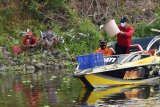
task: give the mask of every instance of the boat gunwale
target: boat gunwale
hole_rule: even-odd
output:
[[[129,68],[127,69],[131,68],[140,67],[151,65],[160,65],[160,62],[156,63],[148,64],[144,64],[138,65],[128,67],[128,66],[123,67],[119,68],[115,68],[106,69],[106,68],[108,65],[101,66],[93,68],[86,69],[82,70],[77,70],[75,73],[74,71],[74,76],[77,76],[89,74],[93,74],[105,72],[110,71],[114,71]],[[101,70],[103,66],[104,69],[100,71],[99,71],[101,67]],[[113,65],[115,67],[116,67],[116,64],[110,64]],[[89,73],[84,73],[88,71],[89,71]]]

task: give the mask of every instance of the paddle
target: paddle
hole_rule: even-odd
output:
[[[158,32],[160,33],[160,30],[158,29],[151,28],[151,31]]]

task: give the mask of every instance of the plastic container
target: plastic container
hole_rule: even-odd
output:
[[[17,55],[23,52],[22,51],[22,50],[20,46],[14,45],[12,48],[12,50],[13,54]]]
[[[97,66],[101,66],[105,64],[104,63],[103,53],[94,53],[96,54],[92,54],[77,56],[76,58],[79,65],[79,69],[84,69],[93,68]]]
[[[104,28],[105,30],[109,36],[114,36],[118,34],[119,32],[120,34],[120,31],[114,19],[110,20],[107,24],[106,23]]]

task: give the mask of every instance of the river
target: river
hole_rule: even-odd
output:
[[[129,85],[120,86],[107,88],[91,89],[82,88],[81,85],[77,79],[72,77],[64,71],[43,71],[39,72],[27,74],[9,73],[10,74],[5,73],[1,73],[0,78],[0,107],[159,107],[160,103],[160,88],[159,81],[155,83],[148,85],[141,85],[137,86]]]

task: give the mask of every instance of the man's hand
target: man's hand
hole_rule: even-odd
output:
[[[124,32],[122,31],[120,31],[120,34],[124,34]]]
[[[125,37],[125,33],[122,31],[120,31],[121,36]]]

